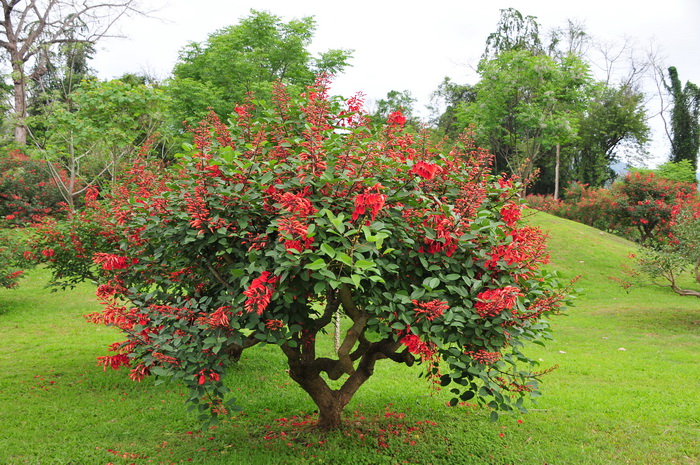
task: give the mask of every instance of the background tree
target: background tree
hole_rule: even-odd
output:
[[[81,43],[90,44],[107,35],[114,24],[120,17],[137,12],[137,0],[0,0],[2,15],[0,22],[0,46],[5,52],[5,59],[11,69],[11,77],[13,86],[14,114],[15,119],[14,126],[15,142],[24,145],[27,141],[27,128],[25,124],[30,82],[38,80],[48,72],[52,48],[60,44],[73,43]]]
[[[387,93],[386,98],[377,100],[374,104],[374,108],[369,109],[370,116],[376,123],[384,123],[388,119],[390,114],[396,111],[400,111],[409,124],[416,125],[418,124],[417,118],[413,115],[415,99],[409,90],[400,91],[392,90]]]
[[[578,181],[599,187],[615,177],[612,165],[618,162],[622,153],[628,158],[632,153],[640,159],[646,156],[645,146],[649,133],[644,106],[644,96],[639,87],[641,77],[649,67],[648,62],[638,60],[631,43],[626,42],[620,47],[609,45],[596,46],[582,24],[568,21],[565,27],[552,29],[545,37],[535,17],[526,16],[513,9],[501,10],[501,17],[495,31],[489,36],[479,69],[481,81],[474,86],[455,84],[446,79],[435,93],[438,108],[445,110],[432,120],[452,139],[470,123],[478,123],[472,118],[484,116],[467,115],[464,109],[478,107],[477,88],[491,86],[494,92],[499,84],[494,81],[487,83],[481,73],[488,66],[494,67],[501,55],[516,52],[533,56],[533,60],[549,61],[565,69],[566,60],[579,60],[588,71],[594,66],[602,70],[605,76],[596,84],[591,79],[578,89],[582,93],[573,101],[566,102],[566,96],[557,95],[560,109],[569,121],[568,128],[556,142],[552,139],[539,147],[539,155],[531,169],[540,173],[530,187],[533,192],[558,194],[559,186]],[[489,146],[497,154],[497,169],[510,170],[507,160],[516,149],[492,131],[491,141],[482,129],[480,135],[482,144]],[[527,121],[521,118],[516,128],[535,134],[544,123],[536,118]],[[523,69],[512,67],[508,72],[512,82],[519,80],[533,84]],[[524,97],[528,94],[512,86],[512,95]],[[599,62],[590,58],[592,48],[600,54]],[[628,73],[621,72],[621,64],[630,68]],[[501,124],[502,130],[508,126],[504,118]]]
[[[617,87],[607,86],[599,82],[592,90],[591,96],[581,116],[576,140],[563,149],[570,155],[570,172],[568,179],[596,187],[600,187],[613,180],[616,175],[611,166],[621,161],[621,153],[628,149],[643,153],[645,144],[649,139],[649,128],[644,107],[644,97],[642,93],[622,83]]]
[[[670,130],[667,134],[671,143],[671,154],[670,161],[676,162],[688,159],[696,172],[698,167],[698,152],[700,148],[700,87],[688,81],[683,88],[676,67],[668,67],[669,83],[664,82],[664,86],[670,94],[672,99],[672,107],[670,113]]]
[[[273,83],[279,80],[300,90],[313,83],[317,74],[335,74],[341,72],[348,64],[351,55],[349,50],[332,49],[313,57],[308,50],[316,27],[314,19],[309,17],[283,22],[279,17],[267,12],[251,10],[250,16],[241,19],[238,25],[228,27],[212,33],[204,43],[191,43],[181,51],[179,59],[173,70],[173,78],[168,85],[177,124],[186,119],[194,124],[204,118],[211,107],[222,118],[228,117],[237,103],[245,100],[248,93],[255,93],[255,98],[269,101]]]
[[[544,48],[540,36],[540,26],[535,17],[531,16],[524,16],[517,10],[513,8],[500,9],[500,17],[496,27],[496,30],[487,37],[485,50],[481,58],[482,61],[488,61],[494,58],[504,51],[527,51],[534,55],[538,55],[544,53]]]
[[[528,51],[513,50],[499,53],[494,59],[482,62],[479,69],[482,80],[476,84],[476,101],[463,108],[460,119],[464,127],[474,123],[480,141],[486,144],[496,155],[496,170],[506,169],[524,179],[532,174],[536,165],[549,149],[567,141],[576,134],[578,108],[585,100],[589,78],[587,65],[572,54],[559,63],[545,55],[534,55]]]
[[[431,95],[431,100],[430,109],[432,114],[431,118],[431,122],[434,127],[443,134],[452,140],[456,140],[464,129],[458,119],[458,111],[461,106],[475,102],[476,98],[476,92],[473,86],[468,84],[458,84],[453,82],[449,77],[445,77],[443,81]]]
[[[65,101],[59,99],[51,102],[44,107],[44,114],[31,119],[39,125],[50,128],[34,140],[39,155],[50,163],[54,179],[70,209],[74,209],[77,199],[92,185],[96,184],[105,187],[114,182],[124,163],[128,163],[143,144],[152,145],[154,136],[163,129],[166,105],[164,93],[161,89],[149,85],[125,83],[119,80],[105,81],[92,80],[83,82]]]

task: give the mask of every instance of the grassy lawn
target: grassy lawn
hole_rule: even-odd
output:
[[[17,290],[0,290],[0,464],[250,464],[550,464],[700,464],[700,299],[678,297],[669,290],[649,286],[627,293],[609,279],[635,248],[632,244],[597,230],[539,213],[528,220],[551,232],[552,265],[568,278],[582,275],[577,285],[585,290],[573,308],[553,322],[556,341],[530,350],[547,367],[556,364],[560,367],[544,379],[543,397],[521,423],[509,416],[490,423],[487,412],[470,406],[446,408],[447,394],[433,392],[423,379],[418,379],[419,369],[380,363],[374,377],[360,390],[346,410],[345,428],[325,435],[309,431],[315,405],[287,376],[279,348],[270,347],[249,351],[227,378],[244,410],[217,428],[202,431],[194,415],[184,409],[184,390],[173,384],[133,383],[124,371],[101,371],[94,358],[104,354],[107,344],[120,340],[116,331],[86,323],[81,315],[100,309],[88,284],[69,292],[52,293],[44,287],[48,277],[44,270],[33,270]]]

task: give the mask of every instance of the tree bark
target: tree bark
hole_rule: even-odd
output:
[[[28,128],[25,123],[27,111],[26,79],[21,63],[17,63],[13,59],[13,79],[14,101],[14,113],[15,121],[14,136],[16,144],[26,145]]]
[[[554,200],[558,200],[559,192],[560,165],[560,144],[556,144],[556,153],[555,176]]]

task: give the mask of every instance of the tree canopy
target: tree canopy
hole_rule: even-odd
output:
[[[227,117],[238,103],[245,101],[249,93],[254,94],[256,99],[270,100],[273,83],[279,80],[300,90],[313,83],[317,74],[335,74],[341,72],[348,64],[351,54],[349,50],[331,49],[314,57],[308,49],[317,25],[312,17],[305,17],[284,22],[281,18],[268,12],[251,10],[251,14],[235,25],[213,32],[204,43],[191,43],[181,51],[178,63],[174,67],[172,80],[169,87],[173,100],[174,111],[180,119],[196,122],[204,118],[211,107],[220,117]]]

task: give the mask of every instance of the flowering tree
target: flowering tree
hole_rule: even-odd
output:
[[[463,138],[446,154],[422,137],[404,133],[402,113],[392,113],[383,127],[370,127],[358,96],[347,101],[328,97],[326,84],[322,79],[298,99],[292,99],[281,85],[276,86],[274,104],[267,110],[248,104],[237,106],[229,128],[213,115],[194,129],[194,144],[171,170],[153,169],[138,162],[113,194],[98,202],[94,190],[87,198],[87,210],[73,223],[94,224],[84,241],[77,232],[59,231],[47,224],[37,245],[63,279],[79,266],[59,268],[58,247],[78,248],[69,257],[84,264],[82,273],[97,278],[104,311],[88,316],[92,322],[118,326],[127,339],[110,347],[112,354],[99,359],[104,367],[130,366],[134,381],[150,375],[175,379],[187,385],[204,419],[227,413],[225,371],[244,351],[261,344],[278,345],[288,361],[290,377],[308,393],[319,408],[318,428],[331,429],[340,425],[342,409],[383,360],[408,365],[425,363],[429,380],[452,388],[455,403],[475,397],[495,410],[523,409],[524,397],[537,391],[536,364],[520,352],[524,342],[545,339],[549,329],[542,316],[559,312],[568,294],[553,275],[539,268],[548,260],[541,231],[521,224],[516,185],[511,180],[490,174],[490,155]],[[348,326],[332,358],[317,353],[317,336],[333,323],[334,316],[341,316]],[[329,386],[328,379],[342,382],[337,390]],[[54,239],[71,237],[61,245]]]

